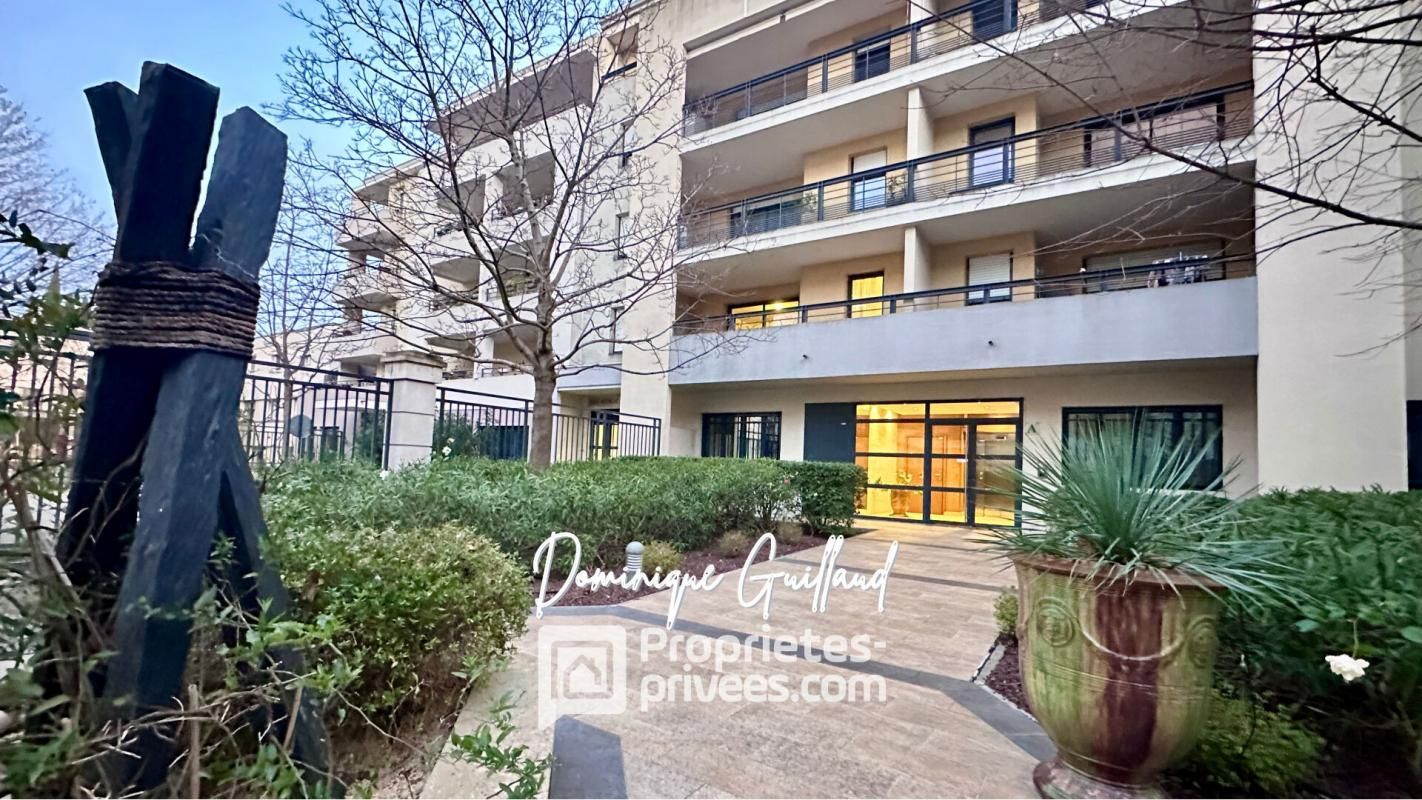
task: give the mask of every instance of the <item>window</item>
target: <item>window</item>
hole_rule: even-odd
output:
[[[1203,489],[1220,488],[1216,485],[1223,473],[1222,406],[1140,406],[1069,408],[1063,409],[1063,438],[1066,443],[1074,436],[1083,436],[1111,428],[1121,428],[1146,431],[1147,435],[1159,436],[1172,448],[1183,441],[1191,442],[1186,446],[1206,448],[1206,455],[1202,458],[1188,484],[1188,488]]]
[[[615,218],[615,223],[614,258],[620,260],[626,259],[627,255],[625,249],[625,241],[628,231],[629,214],[625,213],[618,213]]]
[[[971,128],[969,136],[969,147],[981,148],[972,151],[969,157],[969,185],[974,188],[1013,181],[1013,144],[1009,141],[1015,134],[1015,121],[1010,119]],[[997,146],[989,146],[996,142],[1003,142]]]
[[[1120,112],[1112,122],[1103,120],[1085,132],[1085,153],[1087,166],[1107,164],[1132,158],[1144,152],[1146,148],[1138,139],[1145,139],[1160,147],[1168,148],[1216,140],[1224,137],[1226,119],[1224,97],[1209,97],[1202,101],[1167,103]]]
[[[1011,280],[1012,258],[1010,253],[974,257],[968,258],[967,283],[971,286],[982,285],[1005,284]],[[967,292],[966,301],[969,305],[993,302],[1009,301],[1013,298],[1011,286],[995,286],[995,287]]]
[[[973,4],[971,12],[974,37],[984,40],[998,36],[1016,27],[1016,0],[982,0]]]
[[[887,73],[891,69],[890,50],[890,42],[886,40],[863,47],[855,51],[854,76],[854,82],[860,82]]]
[[[763,412],[759,413],[727,413],[703,414],[702,425],[702,457],[759,458],[779,459],[780,455],[781,412]]]
[[[882,149],[856,156],[851,159],[851,173],[859,173],[872,170],[879,170],[876,174],[853,180],[851,187],[851,211],[859,211],[884,207],[886,203],[886,173],[881,169],[887,166],[887,149]]]
[[[736,235],[754,234],[798,225],[803,222],[801,210],[804,206],[801,195],[791,197],[774,199],[746,207],[733,209],[730,216],[732,233]]]
[[[609,309],[609,330],[608,337],[610,341],[609,353],[614,355],[622,352],[622,347],[619,334],[620,324],[623,308],[615,306]]]
[[[733,321],[733,328],[737,330],[747,330],[795,324],[799,319],[798,311],[799,301],[795,298],[784,300],[731,306],[727,311]]]
[[[884,272],[856,275],[850,275],[849,280],[849,297],[850,301],[871,298],[883,297],[884,292]],[[873,302],[871,303],[851,303],[849,310],[849,316],[853,318],[879,316],[884,313],[884,302]]]
[[[632,157],[632,153],[629,140],[629,136],[631,127],[631,122],[624,122],[621,127],[619,138],[619,169],[625,169],[630,165]]]

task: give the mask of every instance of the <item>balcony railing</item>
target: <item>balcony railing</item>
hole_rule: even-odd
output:
[[[951,195],[1008,184],[1022,184],[1080,170],[1118,164],[1155,149],[1166,151],[1244,136],[1251,128],[1252,92],[1250,83],[1242,83],[1092,118],[1015,135],[984,144],[962,148],[691,212],[682,217],[681,246],[695,247],[919,201],[942,199]]]
[[[701,333],[741,331],[999,303],[1200,283],[1250,276],[1254,271],[1253,256],[1232,256],[1217,258],[1182,259],[1138,266],[1090,271],[1060,276],[1043,277],[814,304],[776,310],[684,319],[677,323],[675,331],[679,335]]]
[[[972,0],[935,15],[831,51],[685,103],[683,129],[687,135],[703,132],[882,75],[953,50],[997,37],[1027,25],[1103,4],[1106,0],[1043,0],[1032,5],[1032,10],[1019,13],[1018,0]]]

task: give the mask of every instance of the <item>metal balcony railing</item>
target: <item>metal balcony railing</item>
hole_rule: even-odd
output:
[[[1244,136],[1252,126],[1252,84],[1242,83],[1021,134],[777,192],[760,195],[682,215],[681,247],[695,247],[919,201],[942,199],[955,194],[1009,184],[1022,184],[1089,168],[1098,168],[1126,161],[1153,149],[1166,151]]]
[[[1041,0],[1020,12],[1017,0],[972,0],[938,14],[828,52],[731,87],[702,96],[684,105],[683,132],[690,136],[827,93],[841,87],[865,81],[953,50],[997,37],[1027,25],[1103,4],[1106,0]]]
[[[1254,274],[1253,255],[1212,258],[1184,258],[1166,262],[988,284],[981,284],[807,305],[777,310],[685,319],[678,322],[674,330],[678,335],[760,329],[1008,302],[1018,302],[1047,298],[1193,284],[1244,277]]]

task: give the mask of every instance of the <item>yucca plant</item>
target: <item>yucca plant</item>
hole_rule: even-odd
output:
[[[1009,470],[1020,485],[1021,521],[1017,528],[990,534],[995,548],[1015,563],[1021,608],[1017,623],[1024,691],[1034,714],[1057,747],[1057,757],[1036,766],[1034,782],[1043,797],[1154,796],[1157,776],[1191,750],[1207,716],[1222,597],[1259,598],[1288,589],[1272,543],[1226,536],[1239,521],[1239,505],[1218,492],[1235,470],[1233,463],[1202,488],[1195,477],[1213,442],[1195,439],[1169,443],[1151,429],[1103,426],[1078,432],[1060,447],[1033,436],[1023,454],[1023,468]]]
[[[1266,593],[1292,593],[1277,559],[1278,542],[1242,539],[1226,535],[1240,520],[1239,500],[1224,497],[1222,489],[1237,470],[1238,462],[1230,463],[1202,489],[1194,478],[1213,441],[1185,438],[1173,444],[1147,427],[1102,426],[1071,437],[1065,444],[1057,444],[1032,434],[1022,454],[1023,467],[1005,467],[1020,487],[1021,525],[989,533],[994,548],[1005,555],[1039,555],[1077,561],[1081,575],[1114,582],[1144,573],[1168,582],[1181,573],[1202,578],[1243,599]]]

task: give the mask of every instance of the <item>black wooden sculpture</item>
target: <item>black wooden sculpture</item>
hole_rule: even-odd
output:
[[[177,704],[192,636],[187,612],[199,596],[216,535],[221,531],[235,545],[231,576],[245,609],[254,613],[265,599],[278,614],[286,609],[286,595],[277,577],[262,561],[257,544],[265,532],[259,499],[237,432],[237,410],[253,339],[260,267],[268,255],[282,193],[286,156],[286,137],[247,107],[224,117],[205,201],[189,245],[216,113],[218,89],[170,65],[145,63],[138,94],[115,82],[86,90],[119,224],[114,255],[95,292],[94,355],[58,556],[97,619],[110,625],[115,650],[98,682],[105,714],[118,722]],[[168,736],[149,728],[125,749],[133,756],[106,761],[102,775],[111,789],[156,787],[163,781],[174,751]],[[298,710],[278,709],[277,736],[294,717],[293,756],[314,775],[326,775],[329,747],[318,712],[309,698]],[[301,671],[299,653],[279,653],[284,669]]]

